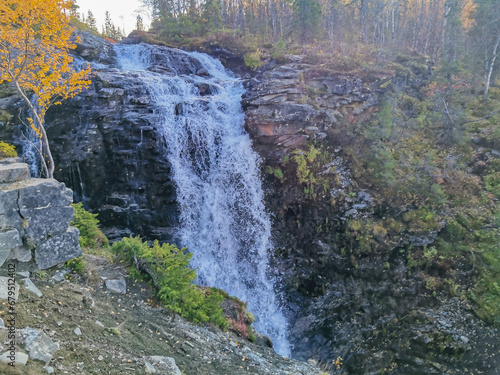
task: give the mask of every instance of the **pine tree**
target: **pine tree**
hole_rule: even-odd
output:
[[[96,20],[92,12],[89,10],[87,14],[86,23],[90,30],[96,33],[98,33],[98,30]]]
[[[294,0],[293,5],[293,23],[295,26],[295,30],[299,38],[302,45],[302,52],[305,53],[307,43],[317,34],[321,15],[321,10],[320,6],[316,0]]]
[[[112,38],[116,31],[115,27],[111,19],[111,17],[109,11],[107,11],[105,12],[104,31],[104,35],[107,37]]]
[[[144,27],[143,20],[141,16],[142,15],[137,15],[136,20],[136,30],[143,31],[144,31]]]

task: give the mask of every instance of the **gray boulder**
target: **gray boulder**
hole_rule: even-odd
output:
[[[111,64],[115,62],[115,56],[116,54],[111,43],[102,38],[95,36],[88,32],[76,32],[74,35],[74,40],[77,41],[75,51],[79,55],[87,60],[104,64]]]
[[[50,237],[56,236],[66,231],[74,215],[74,209],[70,206],[60,207],[51,205],[47,207],[28,209],[20,209],[22,216],[26,218],[25,223],[25,233],[33,240],[35,244],[40,244]]]
[[[82,252],[81,251],[78,240],[79,236],[79,229],[72,227],[68,227],[68,229],[63,233],[49,239],[36,247],[35,254],[36,263],[40,269],[46,269],[54,266],[58,264],[80,256]]]
[[[22,241],[20,237],[17,229],[4,229],[0,228],[0,267],[8,257],[10,253],[10,249],[19,247],[23,245]]]
[[[18,181],[24,180],[30,177],[30,174],[28,165],[23,163],[13,163],[9,164],[0,164],[0,184],[17,182]]]
[[[105,283],[106,287],[111,291],[122,294],[126,294],[126,283],[124,279],[116,279],[114,280],[106,280]]]
[[[16,283],[14,283],[12,278],[6,277],[0,277],[0,299],[5,300],[9,300],[9,296],[15,300],[17,301],[19,293],[19,285]],[[14,293],[13,295],[9,295],[9,285],[10,287],[14,286]]]
[[[0,355],[0,361],[6,363],[10,363],[14,360],[15,365],[22,365],[22,366],[26,365],[26,364],[28,360],[28,355],[24,353],[20,352],[15,352],[14,356],[11,356],[10,352],[9,351]]]
[[[65,184],[59,182],[53,179],[32,179],[19,189],[19,200],[18,205],[20,209],[41,208],[70,206],[73,200],[73,195],[70,189],[66,188]]]
[[[31,261],[31,251],[36,248],[37,261],[44,269],[65,261],[82,254],[78,243],[78,229],[68,227],[74,215],[74,211],[71,206],[72,200],[72,191],[63,184],[53,179],[29,179],[29,167],[15,158],[0,163],[0,183],[4,183],[0,192],[0,266],[9,258],[24,261]]]
[[[21,341],[25,343],[25,348],[29,353],[29,357],[32,359],[36,359],[46,363],[50,361],[54,354],[59,348],[59,344],[53,342],[51,338],[42,331],[41,330],[27,327],[20,331]]]
[[[11,228],[21,226],[22,222],[21,216],[19,215],[17,201],[18,203],[18,189],[4,189],[0,191],[0,228]]]
[[[165,375],[182,375],[181,371],[177,366],[174,359],[170,357],[162,356],[150,356],[145,358],[147,362],[154,365],[154,368],[158,371],[156,372]]]

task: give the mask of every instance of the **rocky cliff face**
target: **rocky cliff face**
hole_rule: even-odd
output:
[[[48,135],[51,140],[56,166],[55,178],[64,182],[73,189],[76,201],[83,201],[87,209],[97,213],[106,233],[111,240],[132,234],[164,240],[171,240],[171,234],[177,223],[177,213],[175,189],[170,178],[170,166],[164,155],[161,140],[154,131],[155,116],[146,88],[137,76],[126,75],[115,66],[116,58],[112,45],[104,40],[85,33],[76,50],[81,56],[94,64],[95,72],[91,87],[62,106],[54,107],[47,113]],[[19,145],[25,142],[19,127],[13,141]],[[158,70],[163,65],[159,61]]]
[[[363,79],[356,75],[351,76],[340,73],[333,74],[302,62],[302,56],[293,56],[291,63],[281,66],[267,66],[265,71],[246,81],[245,85],[248,91],[242,103],[247,116],[246,129],[255,141],[255,147],[268,163],[276,162],[297,148],[304,147],[307,141],[316,140],[320,141],[327,137],[328,132],[339,130],[337,123],[343,118],[354,118],[353,116],[362,114],[377,104],[378,94],[376,88],[383,77],[373,75]]]
[[[445,222],[437,220],[430,226],[412,227],[410,215],[403,220],[387,204],[387,200],[352,167],[357,163],[355,154],[364,147],[355,136],[359,127],[365,127],[376,110],[383,83],[402,79],[393,73],[384,75],[358,72],[351,75],[325,71],[312,64],[303,63],[299,57],[291,57],[292,61],[284,66],[265,69],[245,83],[248,90],[243,102],[247,115],[246,126],[254,141],[254,146],[262,156],[268,207],[274,215],[273,231],[276,243],[275,261],[288,298],[292,318],[291,335],[294,346],[293,355],[301,359],[316,358],[333,371],[338,367],[331,363],[343,358],[343,370],[351,374],[419,374],[460,373],[467,367],[493,375],[500,360],[499,354],[488,348],[499,348],[498,330],[490,328],[476,317],[469,303],[446,292],[436,292],[433,275],[450,273],[450,267],[462,284],[470,286],[472,281],[471,264],[463,257],[437,265],[434,270],[413,270],[408,265],[406,248],[423,248],[435,241]],[[398,226],[397,235],[391,236],[376,221],[392,220],[388,231]],[[415,87],[428,72],[423,70],[419,77],[413,76]]]
[[[78,242],[79,230],[69,226],[74,214],[72,203],[72,192],[63,184],[53,179],[31,179],[28,166],[17,158],[0,160],[0,266],[9,258],[24,262],[30,261],[34,250],[36,264],[39,269],[46,269],[81,255],[81,250]]]

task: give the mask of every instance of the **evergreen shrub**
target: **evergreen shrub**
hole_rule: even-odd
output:
[[[139,237],[130,237],[114,243],[111,248],[114,253],[122,256],[130,262],[135,264],[136,269],[149,277],[153,282],[157,290],[156,296],[167,308],[196,323],[209,322],[227,330],[228,324],[222,313],[221,303],[224,299],[222,292],[215,288],[202,288],[192,284],[196,276],[196,270],[191,268],[189,264],[192,254],[183,249],[178,249],[175,245],[167,244],[160,245],[157,239],[151,247]]]

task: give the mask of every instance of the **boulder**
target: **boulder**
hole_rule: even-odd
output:
[[[70,206],[73,201],[73,194],[70,189],[66,188],[65,184],[52,179],[32,179],[19,189],[19,196],[18,205],[19,209],[39,209],[51,207],[59,207]]]
[[[57,282],[61,282],[61,281],[65,280],[65,276],[70,272],[70,269],[65,269],[61,271],[57,271],[52,278],[53,280]]]
[[[17,202],[18,200],[18,189],[9,189],[6,187],[0,191],[0,216],[4,216],[9,219],[15,214],[17,214],[18,208]],[[0,217],[0,226],[3,222]]]
[[[40,269],[46,269],[67,261],[81,255],[81,251],[78,240],[79,238],[79,229],[72,227],[68,227],[68,229],[63,233],[49,239],[36,247],[35,253],[35,257],[37,265]]]
[[[4,229],[0,228],[0,267],[8,257],[11,249],[16,248],[23,245],[21,238],[20,238],[18,230],[14,228],[12,229]]]
[[[106,287],[111,291],[122,294],[126,294],[126,283],[124,279],[117,279],[115,280],[106,280],[105,283]]]
[[[25,278],[24,280],[23,278],[25,289],[34,294],[38,297],[42,297],[43,294],[41,292],[34,284],[29,278]]]
[[[28,236],[33,240],[35,244],[40,244],[48,238],[56,236],[66,231],[74,215],[74,209],[70,206],[61,207],[50,205],[48,207],[44,207],[31,209],[20,209],[22,216],[26,218],[24,226],[27,237]]]
[[[25,366],[29,358],[28,355],[22,352],[15,352],[14,356],[11,355],[11,352],[8,351],[0,355],[0,361],[6,363],[10,363],[14,362],[16,366],[17,365],[20,365]]]
[[[10,252],[9,259],[15,259],[21,262],[29,262],[32,258],[32,254],[30,249],[24,246],[19,246],[21,247],[13,248]]]
[[[73,194],[64,184],[53,179],[29,179],[29,166],[21,162],[18,157],[0,160],[0,266],[9,258],[24,262],[30,261],[32,257],[32,250],[36,249],[37,263],[42,267],[47,268],[80,255],[81,251],[78,242],[78,229],[68,227],[74,215],[74,210],[72,206]]]
[[[50,361],[54,354],[59,348],[59,344],[53,342],[51,338],[42,331],[41,330],[27,327],[20,331],[20,341],[25,344],[25,348],[29,353],[29,357],[32,359],[36,359],[46,363]]]
[[[13,278],[7,277],[0,277],[0,299],[9,301],[9,296],[12,300],[12,298],[16,301],[17,301],[19,293],[19,285],[15,282]],[[13,291],[8,289],[11,288],[14,287]]]
[[[18,181],[24,180],[30,177],[30,174],[28,165],[23,163],[13,163],[11,164],[0,164],[0,184],[7,183],[12,183]]]
[[[165,375],[182,375],[180,370],[177,366],[174,359],[170,357],[162,356],[150,356],[146,358],[147,362],[154,365],[158,372]]]

